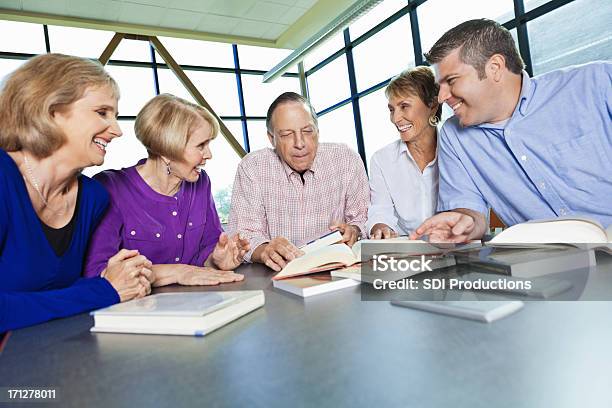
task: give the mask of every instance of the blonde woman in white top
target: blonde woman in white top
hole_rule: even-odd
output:
[[[437,100],[438,88],[433,73],[428,67],[421,66],[403,72],[392,79],[385,91],[387,97],[391,121],[398,130],[400,139],[380,149],[372,156],[370,164],[370,179],[371,203],[368,212],[367,228],[371,239],[382,239],[405,235],[416,229],[423,221],[435,213],[438,194],[437,131],[441,108]]]

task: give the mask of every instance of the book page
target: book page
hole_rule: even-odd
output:
[[[289,262],[282,271],[273,277],[275,280],[284,278],[312,273],[315,268],[325,265],[338,263],[344,265],[351,265],[360,261],[349,247],[345,244],[333,244],[306,254]]]
[[[608,239],[604,231],[598,224],[591,221],[579,219],[555,219],[557,220],[535,221],[515,225],[507,229],[499,234],[490,241],[491,244],[548,244],[564,243],[569,244],[592,243],[607,243]]]

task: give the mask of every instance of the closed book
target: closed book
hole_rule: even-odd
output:
[[[264,305],[265,300],[263,291],[258,290],[252,291],[237,291],[162,293],[131,301],[114,305],[91,313],[95,323],[91,331],[98,332],[182,335],[203,336]]]
[[[455,255],[457,265],[467,265],[473,272],[488,272],[524,278],[535,277],[590,267],[596,264],[594,252],[590,250],[579,249],[570,247],[517,248],[509,247],[497,247],[493,248],[484,248],[480,250],[468,251]]]
[[[521,301],[390,301],[393,305],[416,309],[434,313],[442,314],[467,319],[480,321],[489,323],[510,315],[521,309],[525,304]]]
[[[333,277],[328,273],[319,273],[306,276],[297,277],[280,280],[273,280],[273,287],[286,291],[302,297],[307,297],[330,292],[359,285],[361,283],[355,280],[342,278]]]

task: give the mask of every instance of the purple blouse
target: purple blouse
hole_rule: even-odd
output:
[[[134,166],[120,170],[107,170],[93,177],[104,185],[110,196],[110,205],[91,240],[83,274],[87,277],[98,276],[106,267],[108,259],[114,255],[121,249],[136,249],[154,264],[171,264],[178,263],[202,266],[216,245],[222,229],[211,192],[210,178],[203,171],[196,183],[183,182],[178,192],[172,197],[162,195],[153,190],[142,178]],[[143,159],[137,165],[144,163]]]

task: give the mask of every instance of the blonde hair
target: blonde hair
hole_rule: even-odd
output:
[[[171,160],[176,160],[180,161],[190,136],[199,119],[203,119],[210,124],[212,131],[212,138],[216,137],[219,132],[219,122],[206,108],[170,94],[160,94],[149,101],[137,115],[134,127],[136,136],[146,148],[150,157],[164,156]]]
[[[420,66],[415,68],[406,70],[394,77],[392,79],[385,90],[385,94],[387,98],[394,97],[405,97],[411,95],[415,95],[419,97],[424,104],[431,108],[439,103],[437,99],[439,89],[439,85],[435,82],[435,78],[432,70],[425,66]],[[441,106],[439,106],[436,115],[440,118],[441,110]]]
[[[82,58],[58,54],[44,54],[32,58],[8,76],[0,93],[0,148],[9,151],[17,151],[25,148],[38,158],[48,157],[65,143],[66,136],[53,120],[53,112],[65,110],[69,105],[83,97],[87,89],[108,86],[112,89],[113,97],[119,98],[119,89],[117,84],[100,63]]]

